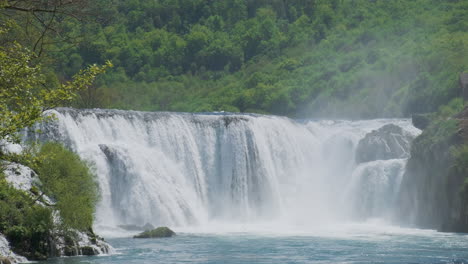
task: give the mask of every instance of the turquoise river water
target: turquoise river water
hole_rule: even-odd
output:
[[[244,232],[240,229],[234,232],[214,232],[210,233],[198,232],[179,232],[175,237],[163,239],[133,239],[128,237],[107,239],[115,249],[115,253],[107,256],[62,258],[50,260],[44,263],[66,264],[91,263],[95,264],[160,263],[168,264],[177,263],[316,263],[468,263],[468,234],[441,233],[430,230],[410,229],[394,227],[377,224],[354,224],[331,229],[323,228],[308,232],[282,231],[276,232],[248,230]]]

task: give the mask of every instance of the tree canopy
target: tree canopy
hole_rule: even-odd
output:
[[[466,70],[468,61],[467,2],[458,0],[444,1],[426,0],[404,1],[332,0],[291,1],[287,0],[262,1],[232,0],[207,1],[197,0],[111,0],[97,0],[80,11],[80,19],[71,18],[56,24],[44,44],[50,52],[43,59],[43,69],[54,73],[60,81],[70,79],[80,69],[94,63],[102,64],[109,60],[116,66],[93,85],[81,92],[72,106],[90,108],[94,107],[142,110],[260,112],[286,115],[294,117],[369,117],[406,116],[412,113],[433,111],[459,96],[457,82],[458,74]],[[23,26],[27,19],[17,16],[18,10],[4,8],[4,12]],[[23,45],[33,50],[32,41],[22,41]],[[18,36],[28,35],[19,29],[14,32]],[[70,6],[63,6],[62,10],[75,10]],[[61,41],[65,35],[71,42]],[[82,1],[70,1],[77,5]],[[46,13],[43,19],[52,17]],[[36,21],[28,24],[42,24]]]
[[[34,62],[34,58],[35,54],[14,40],[12,42],[0,47],[0,138],[12,141],[17,140],[16,133],[25,128],[31,126],[42,118],[43,111],[65,104],[74,100],[78,92],[90,86],[97,75],[103,72],[112,65],[108,61],[105,66],[92,65],[74,75],[70,81],[66,81],[62,83],[57,83],[53,86],[46,85],[46,77],[41,68],[41,65]],[[5,34],[6,28],[0,28],[0,34]]]

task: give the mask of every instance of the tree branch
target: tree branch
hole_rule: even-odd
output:
[[[50,13],[54,13],[56,12],[55,8],[54,10],[44,9],[37,8],[33,8],[27,9],[29,8],[24,8],[13,6],[6,6],[3,8],[7,9],[19,11],[28,12],[43,12]]]

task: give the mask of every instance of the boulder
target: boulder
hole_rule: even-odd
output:
[[[6,257],[0,256],[0,264],[12,264],[11,260],[10,259]]]
[[[76,247],[72,246],[66,246],[62,248],[63,252],[62,254],[65,256],[76,256],[80,253],[78,251],[77,253]]]
[[[98,255],[99,253],[94,247],[88,246],[83,246],[85,247],[81,247],[81,255],[88,256]]]
[[[411,143],[414,138],[414,136],[406,132],[399,126],[392,124],[387,124],[377,130],[375,130],[365,135],[365,137],[359,141],[356,151],[356,162],[360,163],[378,160],[399,159],[409,157]]]
[[[136,238],[156,238],[171,237],[175,235],[176,233],[167,227],[158,227],[158,228],[151,230],[145,231],[133,237]]]

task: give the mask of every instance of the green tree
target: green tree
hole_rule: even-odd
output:
[[[112,66],[109,61],[103,66],[92,65],[76,74],[71,81],[65,82],[60,84],[56,87],[49,87],[45,86],[45,76],[41,70],[41,66],[34,63],[34,59],[35,55],[17,42],[13,42],[1,47],[0,48],[0,140],[14,141],[18,140],[17,133],[24,128],[32,126],[36,122],[42,119],[42,114],[45,110],[62,105],[67,102],[71,102],[77,96],[77,92],[85,89],[90,86],[97,75],[103,73],[108,67]],[[5,33],[6,29],[0,27],[0,34]]]

